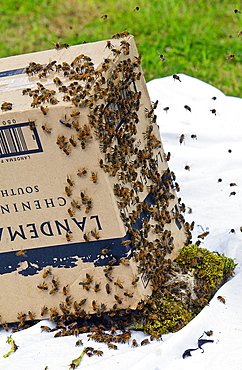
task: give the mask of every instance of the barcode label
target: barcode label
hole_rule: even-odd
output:
[[[6,127],[0,127],[0,158],[13,156],[20,155],[30,154],[39,152],[43,152],[42,146],[40,141],[36,127],[30,128],[32,123],[34,127],[34,122],[26,122],[24,123],[16,124]]]

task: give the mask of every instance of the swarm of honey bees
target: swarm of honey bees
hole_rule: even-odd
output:
[[[120,217],[126,229],[126,236],[120,245],[130,253],[118,259],[110,255],[109,246],[102,248],[101,255],[107,257],[107,264],[103,269],[105,283],[95,280],[95,272],[86,274],[79,283],[82,294],[82,299],[74,297],[68,284],[63,284],[50,268],[44,270],[41,279],[35,288],[38,292],[52,296],[61,295],[59,307],[43,306],[37,314],[30,311],[26,314],[19,313],[17,319],[18,323],[14,330],[20,330],[35,322],[35,316],[48,317],[57,324],[53,330],[43,325],[42,330],[55,332],[55,337],[88,333],[88,337],[94,341],[106,343],[109,349],[117,349],[116,343],[124,343],[130,340],[131,336],[130,328],[139,328],[151,334],[150,340],[160,339],[162,332],[162,310],[169,299],[177,299],[179,304],[187,304],[194,298],[190,285],[182,279],[181,268],[168,257],[174,249],[174,239],[168,225],[174,222],[182,228],[186,236],[186,246],[191,242],[191,233],[193,226],[186,222],[182,214],[187,209],[179,197],[175,210],[170,210],[170,203],[176,199],[175,192],[180,190],[175,175],[168,167],[161,174],[158,167],[157,154],[162,146],[157,134],[155,110],[159,101],[154,102],[148,107],[141,107],[142,93],[139,89],[141,76],[141,56],[130,57],[129,35],[125,32],[113,35],[113,39],[119,39],[119,46],[113,46],[114,41],[106,41],[106,48],[111,54],[96,68],[90,57],[83,54],[77,56],[71,63],[52,61],[45,65],[34,62],[30,62],[26,69],[27,76],[39,79],[34,89],[26,88],[21,93],[32,99],[30,104],[33,109],[38,109],[48,119],[49,108],[63,101],[73,108],[70,114],[59,119],[58,127],[68,129],[69,134],[60,134],[54,139],[59,150],[65,155],[71,157],[72,151],[79,149],[86,151],[94,138],[99,142],[100,154],[97,164],[98,170],[78,167],[75,174],[66,173],[66,182],[63,190],[69,201],[67,212],[71,218],[81,208],[85,214],[91,213],[94,203],[87,190],[80,190],[78,200],[73,197],[77,182],[84,178],[89,179],[93,186],[98,186],[102,172],[110,178]],[[142,276],[152,288],[152,295],[139,302],[134,310],[130,308],[132,300]],[[129,267],[132,259],[137,264],[137,273],[128,283],[112,276],[116,265]],[[147,126],[142,134],[142,145],[137,145],[137,135],[141,109]],[[102,237],[97,228],[83,233],[83,241],[98,240]],[[89,108],[89,124],[81,124],[79,119],[82,108]],[[100,291],[113,301],[111,309],[99,299]],[[53,133],[51,125],[46,123],[40,126],[45,134],[52,138]],[[52,79],[55,89],[50,89],[43,84],[47,79]],[[66,233],[66,241],[72,243],[73,235],[69,229]],[[184,325],[192,318],[187,313],[179,328]],[[9,110],[11,103],[3,103],[2,110]],[[91,290],[98,298],[90,299],[88,295]],[[170,326],[169,331],[178,330],[178,326]],[[161,161],[170,159],[170,152]],[[67,48],[63,43],[55,48]],[[186,136],[180,135],[180,145]],[[174,80],[180,81],[179,76],[173,75]],[[131,346],[139,346],[134,339]],[[183,297],[176,298],[184,289]],[[146,338],[141,345],[150,343]],[[94,354],[93,350],[87,350],[86,353]],[[119,329],[123,334],[116,334]],[[97,355],[102,356],[101,350]],[[6,329],[8,324],[3,323]],[[143,195],[148,191],[148,196]]]

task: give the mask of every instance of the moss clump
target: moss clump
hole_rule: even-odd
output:
[[[154,299],[152,303],[153,308],[147,304],[147,308],[145,318],[144,332],[150,334],[154,334],[154,333],[159,335],[166,334],[170,332],[175,332],[179,330],[189,322],[193,317],[192,313],[188,312],[187,308],[182,301],[173,296],[167,296],[160,300]],[[153,309],[155,304],[155,310]]]
[[[187,246],[184,246],[180,251],[178,256],[175,261],[179,266],[189,270],[193,272],[194,276],[198,279],[199,286],[201,286],[206,298],[210,298],[213,293],[215,289],[216,290],[231,277],[233,276],[236,265],[232,259],[218,253],[211,252],[206,249],[199,247],[196,245],[191,245]]]
[[[218,253],[211,252],[206,249],[198,247],[197,245],[189,245],[182,248],[174,262],[167,261],[165,278],[159,288],[153,290],[153,294],[147,302],[143,311],[142,321],[144,331],[153,334],[161,335],[166,333],[178,331],[200,312],[208,303],[211,298],[215,293],[228,279],[234,275],[234,271],[236,264],[232,259]]]

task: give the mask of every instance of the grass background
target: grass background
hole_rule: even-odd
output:
[[[134,35],[138,49],[142,57],[142,66],[147,81],[177,73],[184,73],[202,80],[218,88],[228,95],[242,97],[242,36],[238,36],[238,32],[242,30],[242,13],[235,13],[233,9],[240,9],[241,2],[228,0],[136,0],[108,0],[104,1],[90,0],[20,0],[0,0],[0,32],[1,36],[0,47],[0,57],[2,57],[54,48],[53,42],[61,41],[74,45],[84,42],[92,42],[105,39],[110,39],[113,34],[126,31]],[[235,59],[225,59],[227,54],[235,54]],[[159,54],[163,54],[166,58],[165,62],[160,61]],[[133,10],[138,6],[139,10]],[[101,17],[105,14],[106,18]]]

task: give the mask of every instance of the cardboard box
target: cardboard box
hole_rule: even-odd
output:
[[[150,102],[140,65],[140,59],[132,36],[118,38],[126,33],[109,40],[0,59],[0,94],[1,98],[0,143],[1,186],[0,191],[0,244],[1,248],[0,271],[0,313],[3,321],[14,322],[24,313],[33,312],[37,319],[50,316],[55,310],[60,314],[70,312],[77,314],[81,310],[91,313],[127,308],[135,309],[139,302],[146,299],[152,292],[152,278],[165,257],[172,259],[187,239],[175,191],[174,176],[169,170],[156,123],[155,110],[156,103]],[[44,312],[43,307],[47,307],[49,311]]]

